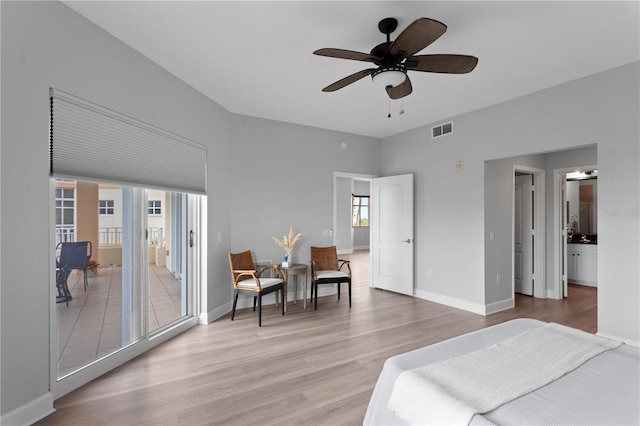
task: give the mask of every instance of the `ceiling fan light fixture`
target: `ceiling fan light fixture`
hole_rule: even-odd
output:
[[[377,86],[385,88],[389,86],[395,87],[403,83],[407,79],[406,71],[404,67],[398,66],[392,66],[388,67],[384,67],[377,70],[372,74],[372,80]]]

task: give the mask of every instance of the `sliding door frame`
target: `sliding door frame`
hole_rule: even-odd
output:
[[[147,309],[148,309],[148,271],[144,266],[148,263],[146,246],[148,242],[142,237],[138,245],[134,245],[133,250],[142,253],[137,259],[141,270],[132,276],[143,281],[140,293],[143,301],[131,301],[142,305],[142,322],[144,326],[141,339],[115,351],[110,355],[91,363],[60,379],[57,375],[58,351],[58,332],[56,312],[55,249],[52,249],[50,273],[49,277],[50,285],[50,390],[54,400],[57,399],[166,341],[184,332],[198,323],[200,300],[200,286],[206,286],[206,258],[200,257],[206,254],[206,246],[197,243],[206,241],[206,234],[200,234],[207,229],[203,224],[206,219],[206,212],[199,211],[206,202],[206,196],[187,194],[188,207],[186,216],[187,222],[187,263],[184,267],[187,281],[187,302],[188,316],[150,337]],[[55,179],[53,176],[50,180],[50,228],[49,238],[51,247],[55,247]],[[135,204],[140,204],[140,214],[135,216],[145,217],[146,207],[146,190],[135,186],[134,191]],[[139,218],[139,223],[132,232],[142,236],[146,221]]]

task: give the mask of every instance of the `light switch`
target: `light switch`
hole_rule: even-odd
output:
[[[455,164],[455,171],[457,172],[461,172],[463,168],[463,161],[461,160],[457,160]]]

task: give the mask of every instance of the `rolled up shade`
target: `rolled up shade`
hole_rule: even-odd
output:
[[[50,172],[51,176],[76,179],[86,178],[104,181],[206,194],[206,147],[200,144],[58,90],[51,88],[50,93]]]

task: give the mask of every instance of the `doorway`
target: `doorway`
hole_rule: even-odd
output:
[[[534,262],[533,249],[535,241],[533,232],[535,228],[533,220],[533,208],[534,180],[532,174],[520,172],[516,171],[514,181],[514,228],[513,232],[514,238],[514,266],[513,271],[514,289],[515,293],[532,296],[534,283],[533,274]]]
[[[371,238],[371,226],[361,227],[355,235],[352,225],[352,195],[357,192],[360,195],[371,195],[372,180],[377,176],[346,172],[334,172],[333,183],[333,221],[331,230],[332,244],[336,246],[339,255],[343,255],[349,257],[356,252],[365,253],[368,258],[367,266],[371,265],[371,254],[369,245]]]
[[[413,174],[377,178],[377,176],[338,172],[334,172],[333,244],[338,248],[338,254],[348,254],[354,251],[352,222],[353,210],[352,202],[348,203],[349,209],[344,208],[346,198],[351,201],[353,192],[345,190],[345,186],[352,188],[355,181],[366,182],[370,196],[368,209],[370,214],[369,238],[370,244],[369,254],[370,286],[412,295],[414,291],[414,268],[413,201]],[[344,240],[345,236],[350,245],[345,247],[339,243]]]
[[[597,240],[598,236],[597,219],[597,165],[592,165],[558,169],[554,170],[554,243],[553,247],[556,267],[553,274],[555,293],[553,297],[559,299],[568,297],[570,289],[569,283],[597,287]],[[588,199],[581,198],[580,192],[586,195]],[[587,181],[583,186],[580,181]],[[588,190],[583,192],[582,187]]]
[[[513,165],[512,245],[513,294],[517,293],[540,298],[546,298],[546,289],[544,284],[546,265],[544,253],[545,241],[545,170],[525,166]]]

